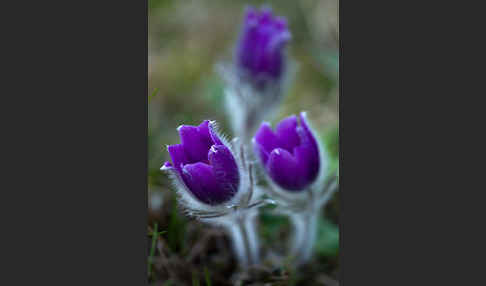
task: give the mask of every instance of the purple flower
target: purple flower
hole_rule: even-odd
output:
[[[276,80],[280,78],[285,68],[285,59],[283,53],[284,48],[291,36],[287,28],[287,23],[284,18],[274,17],[269,8],[263,8],[258,11],[252,7],[249,7],[246,12],[243,27],[241,32],[239,45],[236,51],[236,56],[237,66],[257,84],[257,87],[262,88],[268,80]]]
[[[205,120],[198,126],[181,125],[178,130],[181,140],[181,144],[167,146],[173,164],[166,162],[162,168],[169,169],[173,167],[187,188],[196,198],[205,203],[211,205],[219,204],[230,200],[238,190],[240,180],[239,171],[234,156],[228,147],[226,147],[214,131],[210,121]]]
[[[309,185],[315,181],[318,175],[320,166],[319,149],[317,142],[306,121],[305,113],[300,113],[300,126],[295,115],[283,119],[277,126],[275,132],[268,123],[263,123],[257,132],[253,140],[255,152],[260,159],[268,175],[277,185],[286,190],[293,191],[298,191],[306,189]]]

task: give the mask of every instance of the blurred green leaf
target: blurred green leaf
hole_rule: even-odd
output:
[[[335,127],[325,134],[324,139],[324,143],[329,156],[329,166],[330,172],[339,171],[339,127],[337,126]]]
[[[148,2],[149,10],[151,10],[155,8],[160,8],[165,6],[166,7],[171,4],[172,4],[173,0],[149,0]]]
[[[270,241],[277,239],[279,235],[279,231],[289,226],[289,221],[287,217],[283,216],[275,215],[267,213],[263,213],[260,215],[261,227],[262,235],[265,240]]]
[[[318,221],[318,235],[316,243],[316,251],[319,255],[324,256],[337,256],[339,251],[339,231],[338,226],[329,221],[328,219],[320,217]]]
[[[204,267],[204,269],[205,281],[207,286],[211,286],[211,281],[208,269],[206,268],[208,267]]]
[[[329,152],[329,155],[335,158],[339,158],[339,130],[338,126],[336,126],[330,130],[325,136],[324,140],[326,145]]]
[[[317,61],[321,64],[324,73],[333,78],[334,81],[337,81],[339,76],[339,52],[337,51],[330,51],[326,52],[318,52],[316,57]]]
[[[165,231],[161,231],[157,233],[152,232],[148,234],[150,235],[148,236],[154,236],[155,233],[155,235],[159,235],[159,236],[167,232]]]
[[[150,97],[149,98],[149,102],[151,99],[152,98],[158,93],[160,89],[158,88],[154,88],[154,89]]]
[[[208,79],[204,81],[204,86],[203,90],[206,97],[211,103],[213,107],[221,108],[221,106],[224,100],[224,87],[223,83],[218,77],[214,76],[213,76],[208,78]]]
[[[193,272],[192,277],[192,285],[195,286],[199,286],[200,284],[198,276],[196,272]]]

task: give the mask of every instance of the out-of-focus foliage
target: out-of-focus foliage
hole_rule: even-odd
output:
[[[173,191],[166,175],[159,170],[164,161],[169,160],[165,145],[178,143],[177,127],[182,124],[196,125],[205,119],[217,120],[225,134],[232,136],[229,121],[224,110],[223,93],[223,83],[215,71],[215,65],[222,61],[231,61],[245,6],[267,4],[278,14],[287,17],[292,37],[287,53],[297,64],[296,76],[274,121],[304,110],[308,111],[308,116],[319,133],[331,157],[331,168],[338,169],[338,99],[339,89],[338,0],[269,1],[181,0],[149,0],[149,103],[148,150],[149,202],[150,228],[157,222],[160,231],[166,231],[159,239],[153,262],[154,270],[151,274],[151,281],[171,280],[176,285],[192,284],[193,272],[185,273],[183,269],[194,271],[203,285],[206,279],[202,264],[207,267],[212,285],[224,285],[224,279],[230,277],[235,269],[227,239],[208,227],[188,219],[177,209]],[[325,217],[320,221],[318,244],[316,248],[316,265],[323,266],[308,274],[314,276],[294,278],[300,281],[318,281],[321,274],[336,278],[338,267],[338,193],[325,209]],[[287,220],[262,213],[260,228],[262,240],[271,243],[277,239],[283,243],[290,230]],[[173,269],[167,271],[164,259],[172,261]],[[206,244],[201,246],[201,240],[207,236]],[[225,250],[226,254],[215,254]],[[297,285],[314,285],[310,283],[303,284]]]

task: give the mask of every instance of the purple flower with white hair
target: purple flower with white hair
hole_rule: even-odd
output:
[[[318,142],[303,111],[298,117],[294,115],[286,118],[279,122],[274,131],[268,123],[263,123],[253,138],[254,150],[271,184],[271,188],[263,188],[278,204],[276,211],[288,215],[294,227],[291,245],[290,255],[296,259],[295,263],[300,264],[307,262],[312,256],[317,234],[317,219],[323,207],[338,188],[336,175],[327,176],[327,159],[325,150]]]
[[[181,125],[178,130],[181,140],[181,144],[171,145],[167,148],[173,163],[166,162],[162,168],[173,168],[188,190],[199,200],[210,205],[217,205],[228,201],[234,196],[238,189],[240,182],[240,177],[238,167],[234,157],[231,151],[216,134],[210,121],[204,120],[199,126]]]
[[[179,203],[184,207],[187,214],[208,223],[224,227],[232,238],[234,248],[241,266],[245,268],[259,262],[259,245],[254,221],[257,216],[257,208],[274,201],[266,199],[260,199],[259,191],[255,189],[253,178],[253,168],[251,162],[246,158],[244,147],[239,140],[234,139],[229,143],[217,133],[215,123],[211,121],[205,120],[199,126],[181,125],[178,130],[182,143],[166,147],[173,162],[165,162],[161,169],[168,172],[172,178],[178,194]]]
[[[255,151],[270,178],[279,186],[284,189],[289,191],[296,192],[304,190],[312,184],[318,176],[320,167],[320,159],[319,146],[306,121],[305,114],[301,113],[299,117],[300,123],[295,115],[283,119],[276,127],[274,132],[268,122],[263,123],[254,138],[253,142]]]
[[[218,66],[219,72],[225,82],[225,95],[227,108],[234,132],[240,138],[246,143],[250,142],[251,138],[261,121],[270,118],[274,113],[285,93],[293,75],[294,65],[288,58],[286,54],[286,47],[291,38],[286,19],[274,15],[269,7],[260,8],[248,7],[244,16],[238,42],[235,48],[233,61]]]
[[[284,71],[286,62],[285,61],[284,49],[291,36],[287,26],[286,19],[274,16],[269,8],[263,8],[259,11],[252,7],[248,7],[246,12],[238,46],[236,52],[236,57],[237,65],[245,75],[254,81],[257,87],[262,88],[266,82],[280,79]]]

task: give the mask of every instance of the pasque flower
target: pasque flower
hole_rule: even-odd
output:
[[[253,138],[254,150],[269,180],[271,187],[264,190],[278,203],[278,212],[288,215],[294,227],[290,253],[296,260],[297,264],[306,263],[311,257],[317,234],[317,221],[322,208],[337,189],[337,182],[334,176],[327,177],[327,159],[325,150],[318,142],[304,112],[297,117],[293,115],[284,119],[278,123],[274,131],[268,123],[263,123]]]
[[[243,74],[253,80],[257,87],[262,88],[269,81],[279,80],[283,73],[285,68],[284,48],[291,37],[289,30],[287,28],[287,21],[283,18],[273,16],[272,11],[268,8],[263,8],[259,11],[252,7],[248,7],[246,13],[236,53],[236,57],[237,65]]]
[[[320,157],[318,144],[307,123],[304,113],[299,114],[300,125],[297,116],[293,115],[282,120],[276,127],[275,132],[267,122],[263,123],[255,136],[253,142],[255,151],[262,163],[265,170],[272,180],[283,189],[294,192],[302,191],[315,181],[318,175],[320,166]]]
[[[181,144],[171,145],[167,147],[169,153],[173,163],[167,162],[164,165],[165,168],[174,168],[187,188],[196,198],[205,203],[211,205],[219,204],[228,201],[234,196],[238,189],[240,180],[239,171],[234,156],[228,147],[224,145],[220,138],[215,134],[211,121],[205,120],[198,126],[181,125],[178,130],[181,140]]]
[[[248,7],[244,16],[239,36],[234,52],[234,60],[228,64],[219,65],[219,71],[226,83],[225,90],[227,108],[235,134],[248,144],[251,138],[261,121],[270,117],[280,102],[292,75],[292,67],[286,54],[286,47],[291,38],[285,18],[275,16],[269,7],[264,7],[258,10],[252,7]]]
[[[177,191],[179,202],[184,208],[186,214],[205,222],[224,227],[231,236],[235,250],[241,266],[245,268],[259,262],[259,247],[254,223],[257,213],[257,208],[273,201],[269,200],[259,200],[259,192],[254,192],[253,169],[250,161],[246,159],[244,147],[238,139],[228,142],[218,134],[215,122],[206,120],[197,126],[183,125],[177,129],[182,143],[166,147],[173,162],[166,162],[160,169],[169,172]]]

